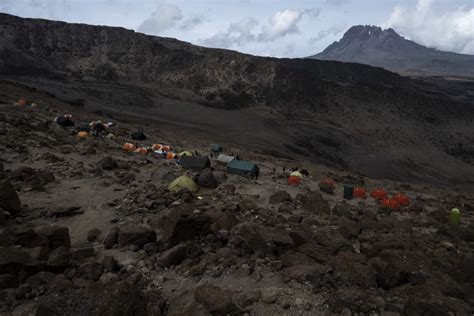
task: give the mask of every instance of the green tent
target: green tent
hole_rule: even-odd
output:
[[[254,177],[259,174],[259,169],[257,165],[253,163],[234,159],[227,166],[227,171],[230,173],[239,175],[250,176]]]
[[[182,189],[187,189],[192,192],[196,193],[197,192],[199,188],[197,184],[189,177],[185,175],[184,175],[175,179],[167,188],[171,191],[177,192],[181,190]]]

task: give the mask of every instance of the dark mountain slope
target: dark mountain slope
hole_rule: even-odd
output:
[[[398,34],[392,29],[383,30],[379,27],[373,26],[354,26],[347,31],[341,40],[330,45],[322,52],[309,58],[325,60],[333,60],[347,62],[356,62],[384,68],[389,70],[402,73],[432,75],[450,75],[474,77],[474,56],[440,51],[420,45],[404,38]]]
[[[474,179],[474,168],[469,164],[472,160],[474,111],[468,91],[474,91],[473,83],[463,88],[417,80],[412,80],[382,69],[359,64],[302,59],[281,59],[257,57],[226,50],[208,49],[171,39],[148,36],[120,28],[92,26],[33,19],[23,19],[0,13],[0,76],[9,81],[16,81],[53,94],[62,100],[83,99],[86,107],[112,114],[116,112],[148,119],[162,129],[182,129],[193,130],[203,139],[213,139],[283,156],[300,156],[328,164],[352,168],[375,177],[388,177],[406,181],[452,182],[465,183]],[[460,156],[455,150],[460,144],[463,150]],[[427,169],[420,173],[420,165],[428,165]],[[430,159],[424,155],[430,151]]]

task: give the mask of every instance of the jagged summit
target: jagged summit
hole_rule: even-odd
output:
[[[474,56],[440,51],[418,44],[399,35],[393,28],[383,29],[377,26],[368,26],[358,25],[350,28],[344,35],[340,41],[335,42],[327,47],[324,51],[309,58],[328,60],[333,60],[345,62],[356,62],[384,68],[395,72],[404,73],[430,75],[450,75],[474,77]]]

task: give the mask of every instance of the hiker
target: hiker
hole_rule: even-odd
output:
[[[198,152],[199,151],[195,150],[195,156],[199,156]]]
[[[105,124],[104,124],[99,120],[100,121],[92,122],[90,123],[92,135],[96,137],[103,137],[105,132],[107,128]]]
[[[255,173],[255,179],[258,180],[259,174],[259,169],[257,169]]]
[[[54,120],[56,123],[64,128],[74,126],[75,124],[72,120],[72,115],[63,115],[55,118]]]
[[[282,168],[283,173],[286,173],[286,168],[284,165]]]
[[[308,170],[307,170],[303,168],[300,170],[300,172],[301,174],[307,177],[308,175],[309,177],[309,173]]]
[[[240,159],[239,155],[236,155],[235,158],[235,160],[240,160]]]
[[[276,169],[277,168],[273,167],[272,172],[274,175],[276,173]]]

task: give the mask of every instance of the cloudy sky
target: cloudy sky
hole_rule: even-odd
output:
[[[218,0],[0,0],[0,11],[24,17],[35,17],[89,24],[119,26],[149,34],[176,38],[196,44],[211,47],[227,48],[257,55],[283,57],[303,57],[317,53],[334,41],[338,40],[350,26],[359,24],[391,27],[404,36],[420,43],[437,49],[470,54],[474,54],[474,0]]]

